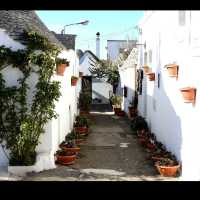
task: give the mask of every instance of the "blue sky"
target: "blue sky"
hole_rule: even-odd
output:
[[[137,39],[137,30],[133,27],[137,25],[137,22],[142,18],[144,11],[71,11],[73,10],[67,11],[43,11],[41,10],[36,12],[41,19],[49,29],[56,32],[56,33],[60,33],[64,25],[69,24],[75,23],[86,20],[90,20],[89,21],[88,25],[78,25],[70,26],[66,27],[65,32],[71,34],[77,34],[76,41],[76,49],[81,49],[84,51],[88,49],[96,53],[95,46],[96,33],[100,31],[100,49],[101,47],[100,54],[101,58],[106,58],[107,53],[105,48],[107,45],[107,40],[118,39]]]

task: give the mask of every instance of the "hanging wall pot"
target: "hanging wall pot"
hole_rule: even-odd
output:
[[[190,87],[184,87],[186,88],[181,88],[180,90],[184,99],[184,102],[187,103],[194,103],[196,98],[196,88]]]
[[[149,79],[149,81],[154,81],[155,79],[155,73],[147,73],[147,75]]]
[[[145,74],[149,73],[150,71],[150,69],[148,65],[144,65],[143,68]]]
[[[57,58],[56,60],[56,64],[57,66],[56,67],[57,75],[62,76],[64,76],[64,74],[66,67],[70,66],[69,65],[69,61],[68,61],[65,59]]]
[[[176,64],[169,64],[164,66],[167,68],[169,76],[171,77],[175,77],[178,78],[178,72],[179,66]]]
[[[56,72],[57,70],[57,75],[64,76],[64,73],[66,68],[66,64],[59,64],[58,66],[57,64]]]
[[[76,86],[77,85],[78,77],[74,76],[72,76],[71,79],[71,86]]]

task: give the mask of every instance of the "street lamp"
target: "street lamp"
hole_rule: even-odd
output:
[[[89,22],[89,20],[84,20],[86,21],[82,21],[77,23],[68,24],[64,26],[61,32],[61,34],[65,34],[65,28],[66,26],[77,25],[81,24],[82,25],[87,25]]]

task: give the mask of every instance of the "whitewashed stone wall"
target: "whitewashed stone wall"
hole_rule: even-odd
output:
[[[59,100],[56,104],[56,110],[59,116],[57,119],[52,119],[46,126],[46,130],[44,134],[40,138],[40,142],[41,142],[38,146],[36,150],[39,157],[38,158],[40,161],[40,165],[38,166],[41,170],[53,168],[55,167],[54,160],[54,154],[58,148],[58,146],[64,139],[65,135],[69,133],[72,130],[74,118],[78,112],[77,107],[78,87],[71,86],[71,76],[73,75],[78,76],[79,70],[78,65],[79,61],[74,50],[63,50],[59,55],[60,58],[65,58],[70,61],[70,66],[66,68],[64,76],[59,76],[55,74],[52,78],[52,80],[56,80],[61,82],[61,93],[62,95]],[[17,69],[16,69],[9,66],[1,71],[8,86],[17,85],[17,79],[22,76],[21,72]],[[2,30],[0,30],[0,45],[4,45],[7,47],[12,47],[13,50],[21,49],[25,47],[17,42],[13,40]],[[30,87],[29,96],[29,100],[31,103],[31,95],[37,81],[37,75],[32,75],[28,82]],[[5,155],[2,149],[0,147],[0,166],[8,166],[8,160]]]
[[[145,76],[143,83],[144,88],[143,93],[139,98],[139,108],[140,114],[146,118],[152,130],[156,135],[158,140],[165,144],[168,149],[175,154],[182,164],[182,178],[185,180],[200,180],[200,159],[198,155],[200,151],[199,139],[200,139],[198,123],[200,108],[199,83],[200,63],[200,30],[198,27],[198,23],[200,16],[200,11],[186,11],[185,22],[184,21],[184,17],[179,17],[180,11],[155,11],[150,13],[147,17],[142,19],[139,26],[143,30],[140,39],[141,44],[146,42],[146,49],[140,46],[139,62],[140,68],[145,64],[147,64],[151,67],[152,71],[156,73],[156,78],[155,82],[149,82]],[[190,103],[186,103],[185,104],[179,89],[186,86],[197,87],[196,102],[195,106]],[[175,62],[179,65],[179,72],[178,79],[169,77],[167,71],[164,67],[164,65]],[[150,49],[152,52],[152,59],[147,58],[147,63],[144,64],[144,53],[146,50],[148,57]],[[157,81],[158,73],[160,73],[160,88],[158,88],[158,83]]]

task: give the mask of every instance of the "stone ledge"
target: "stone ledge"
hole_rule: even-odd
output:
[[[36,161],[35,165],[29,166],[8,166],[8,171],[9,175],[21,176],[25,176],[28,174],[26,173],[37,172],[42,172],[40,171],[56,168],[56,166],[54,160],[54,156],[46,153],[41,153],[37,155]]]

